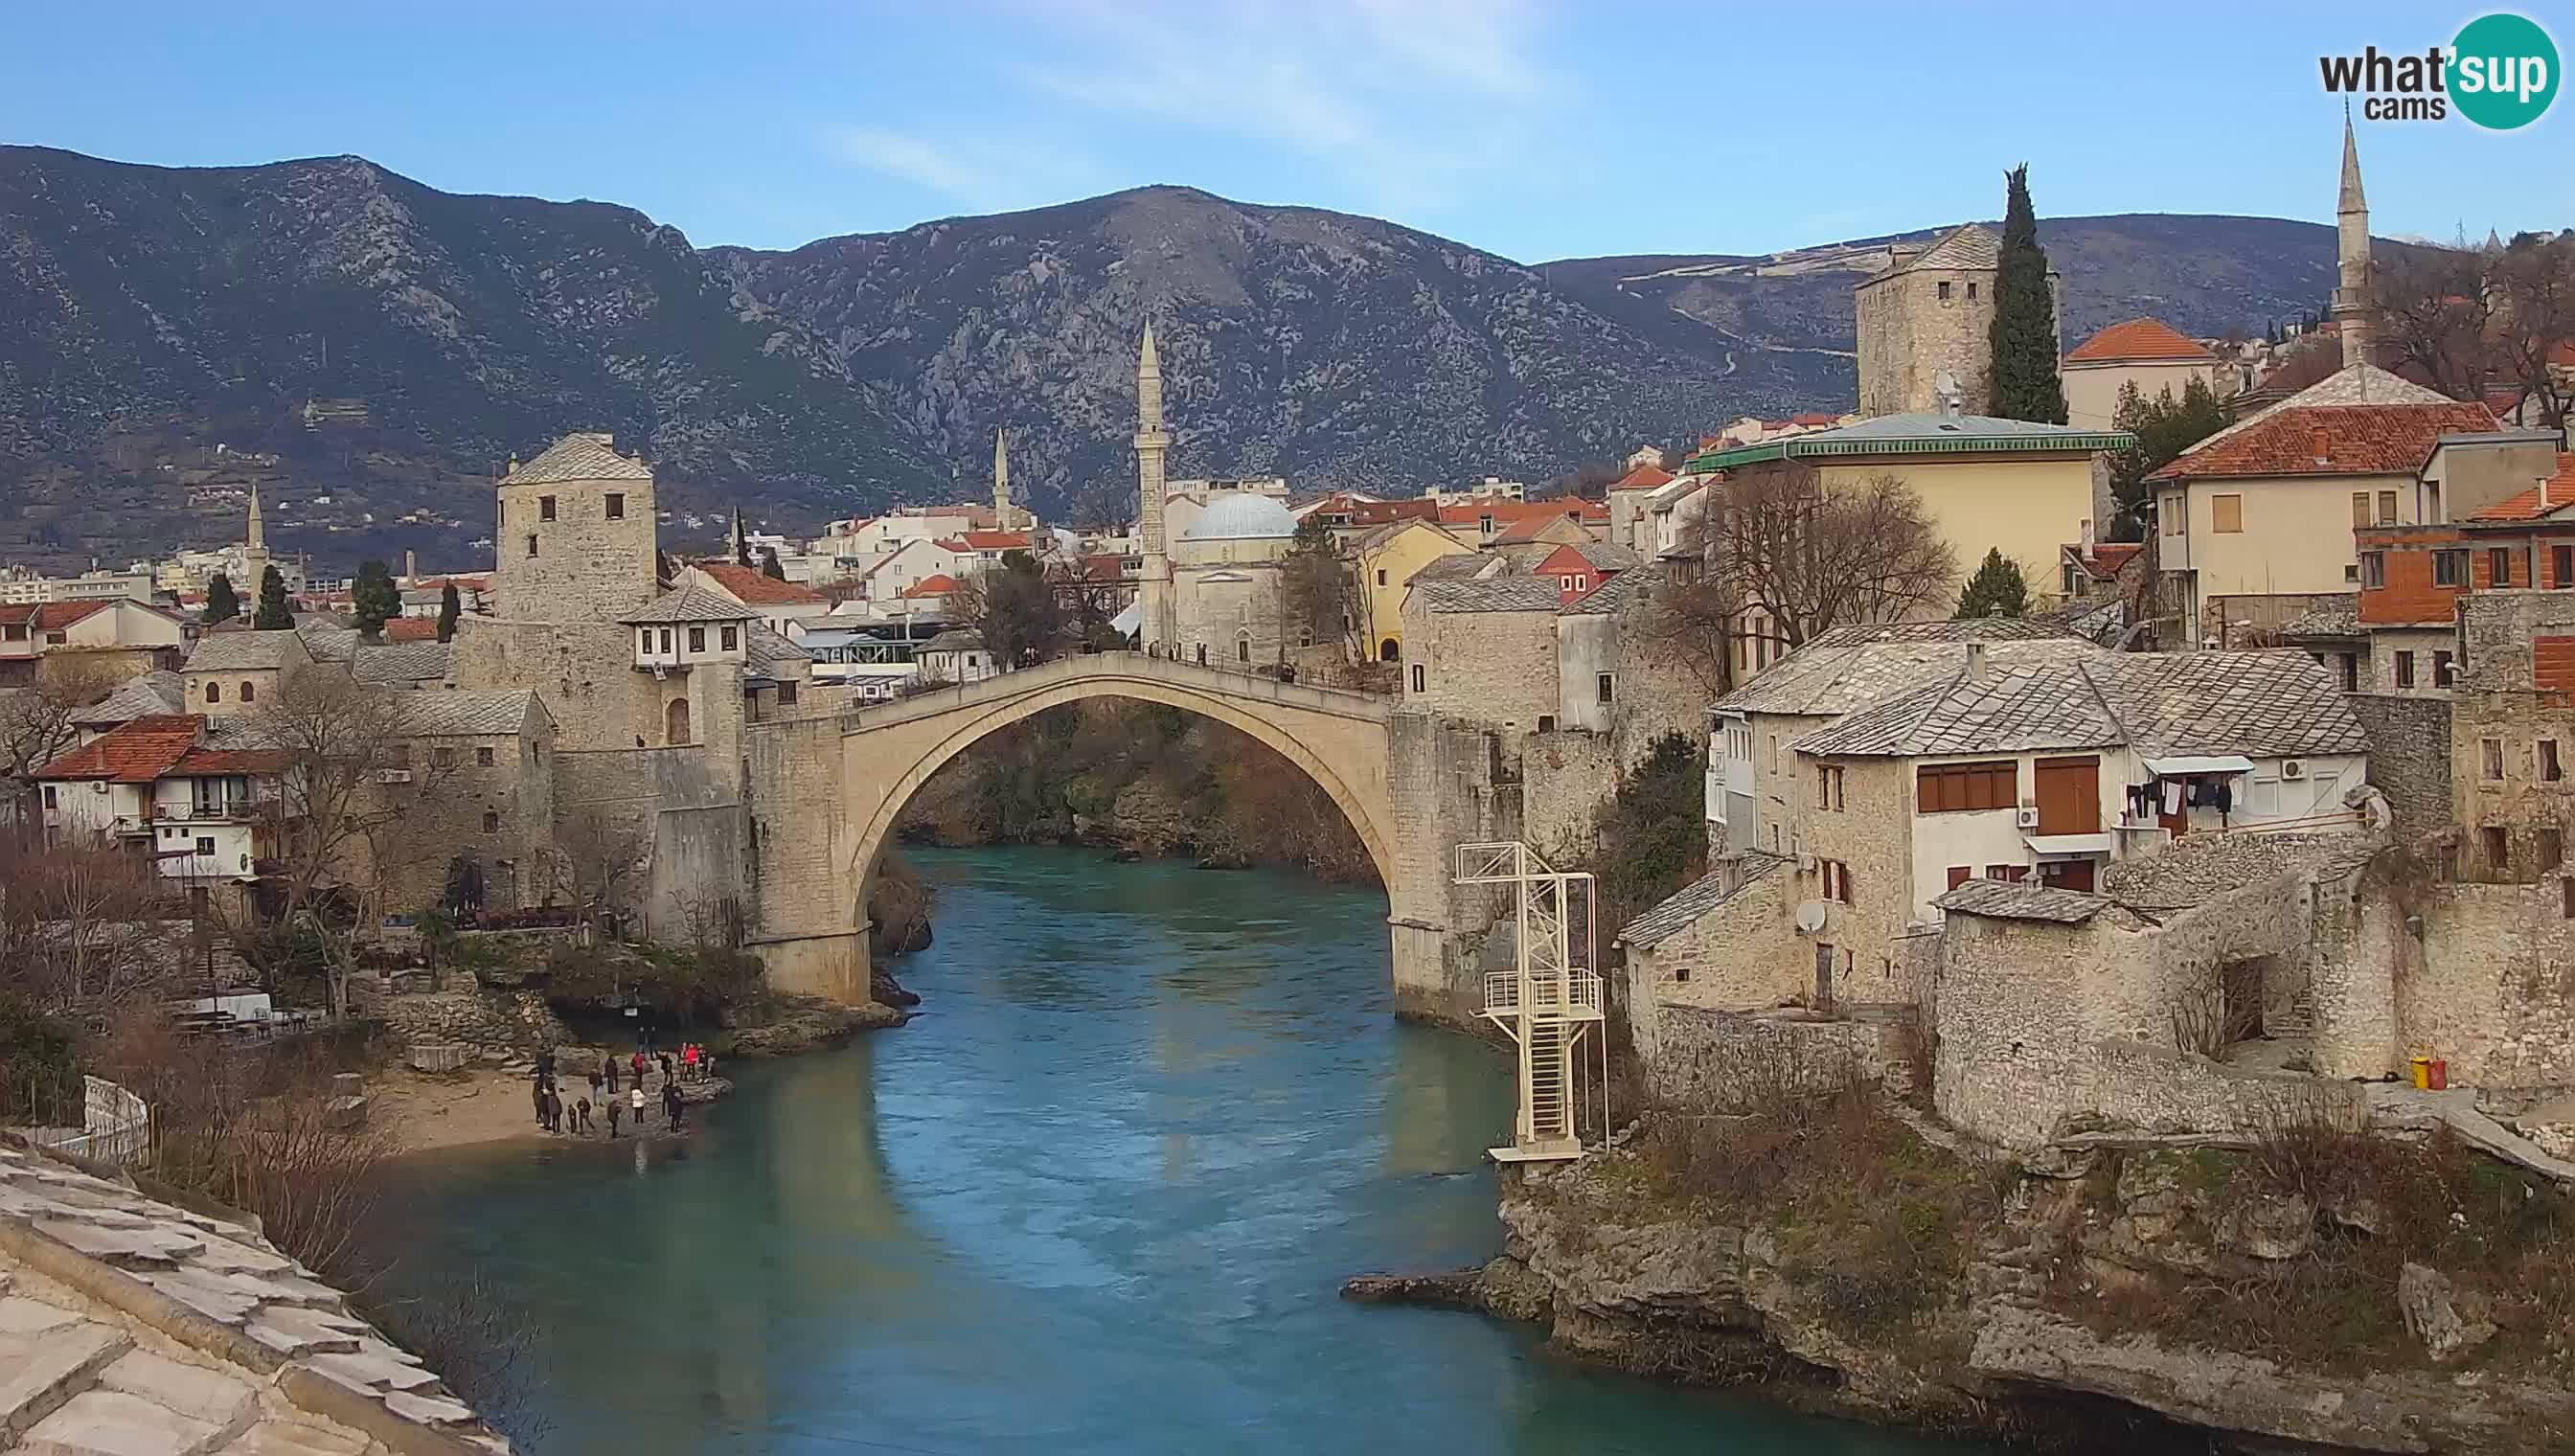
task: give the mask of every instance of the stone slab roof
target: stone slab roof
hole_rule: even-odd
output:
[[[2082,923],[2112,904],[2112,899],[2102,895],[2026,882],[2013,883],[1986,879],[1969,879],[1930,901],[1938,909],[1997,918],[2037,920],[2069,924]]]
[[[351,664],[353,677],[362,684],[386,685],[445,680],[451,664],[452,645],[433,640],[423,642],[403,642],[361,647],[355,654]]]
[[[1776,872],[1786,861],[1783,857],[1758,850],[1745,850],[1739,858],[1739,871],[1731,874],[1724,868],[1713,869],[1669,898],[1632,919],[1617,936],[1618,943],[1647,949],[1674,935],[1747,888]]]
[[[355,1456],[364,1451],[416,1456],[504,1456],[512,1449],[415,1357],[352,1312],[344,1295],[267,1241],[251,1220],[157,1201],[124,1182],[23,1147],[0,1145],[0,1451],[205,1453],[209,1456]]]
[[[1501,576],[1488,579],[1424,581],[1416,575],[1413,591],[1421,596],[1428,611],[1445,614],[1500,612],[1536,612],[1555,613],[1561,605],[1561,594],[1553,580],[1524,576]]]
[[[316,656],[297,630],[212,634],[201,639],[185,663],[183,672],[229,672],[277,670],[314,661]]]
[[[2315,833],[2239,832],[2188,834],[2155,854],[2114,861],[2102,876],[2101,893],[2121,905],[2147,911],[2179,910],[2293,872],[2312,872],[2320,878],[2337,877],[2367,862],[2380,847],[2379,840],[2358,832]]]
[[[1592,615],[1612,615],[1621,614],[1646,602],[1663,575],[1659,568],[1639,567],[1618,572],[1606,579],[1583,596],[1562,608],[1566,614]]]
[[[1957,673],[1964,666],[1964,642],[1986,641],[1988,662],[1997,665],[2065,660],[2102,651],[2094,645],[2050,628],[2009,618],[1830,630],[1713,705],[1719,711],[1829,717],[1853,712]]]
[[[1829,756],[1933,756],[2124,744],[2149,755],[2232,754],[2271,756],[2366,752],[2369,743],[2330,671],[2302,652],[2097,653],[2060,662],[1989,663],[1980,677],[1970,678],[1964,669],[1850,715],[1793,742],[1796,751]]]
[[[522,731],[535,712],[542,712],[532,689],[488,691],[424,691],[397,695],[401,710],[396,730],[410,736],[508,735]]]
[[[1970,223],[1954,228],[1923,251],[1878,273],[1874,278],[1885,278],[1916,270],[1996,270],[1999,264],[2000,238],[1982,224]]]
[[[359,646],[361,635],[355,627],[342,627],[325,620],[318,619],[298,624],[295,630],[316,662],[348,663]]]
[[[651,471],[642,463],[617,454],[612,432],[586,432],[567,435],[535,458],[512,469],[502,483],[516,485],[598,481],[652,481]]]
[[[756,670],[776,668],[811,662],[811,655],[762,623],[754,622],[748,627],[745,641],[749,665]]]
[[[2371,364],[2351,365],[2216,432],[2192,448],[2195,453],[2263,423],[2284,410],[2319,405],[2408,404],[2444,405],[2458,403],[2445,396]]]
[[[104,728],[126,723],[140,717],[175,715],[184,711],[184,680],[176,673],[158,669],[128,680],[100,702],[74,715],[72,722],[84,728]]]
[[[672,625],[755,621],[758,613],[741,603],[728,601],[692,584],[663,595],[648,607],[620,621],[625,625]]]

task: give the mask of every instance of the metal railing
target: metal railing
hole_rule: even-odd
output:
[[[1601,1012],[1601,981],[1597,975],[1575,972],[1562,977],[1534,976],[1529,979],[1530,997],[1527,1009],[1576,1018]],[[1520,975],[1516,970],[1486,972],[1483,978],[1483,1009],[1486,1013],[1514,1012],[1522,1008],[1519,995]]]

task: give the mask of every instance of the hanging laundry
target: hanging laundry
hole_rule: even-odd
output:
[[[2215,806],[2222,815],[2230,812],[2232,799],[2231,784],[2227,779],[2220,779],[2215,782],[2213,793]]]
[[[2182,811],[2184,785],[2182,781],[2177,779],[2167,779],[2162,781],[2162,814],[2168,817],[2177,815]]]

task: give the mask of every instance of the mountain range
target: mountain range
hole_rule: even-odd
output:
[[[783,529],[986,489],[994,431],[1011,432],[1014,483],[1051,518],[1113,519],[1132,508],[1133,351],[1148,317],[1161,341],[1176,475],[1286,474],[1296,486],[1396,492],[1493,473],[1534,480],[1751,415],[1847,407],[1854,395],[1850,290],[1903,234],[1766,255],[1609,257],[1528,265],[1381,220],[1153,186],[1043,209],[822,240],[788,252],[704,247],[624,206],[440,193],[354,156],[209,170],[142,167],[40,148],[0,147],[0,558],[54,566],[237,539],[240,495],[258,484],[279,542],[332,569],[411,547],[444,566],[480,560],[493,471],[574,429],[609,429],[656,464],[675,540],[711,539],[730,504]],[[2276,219],[2141,214],[2043,221],[2042,238],[2065,281],[2067,339],[2141,313],[2206,336],[2314,308],[2332,287],[2332,229]]]

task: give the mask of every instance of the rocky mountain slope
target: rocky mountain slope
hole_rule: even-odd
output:
[[[443,194],[351,157],[218,169],[149,169],[36,148],[0,148],[0,556],[50,561],[232,540],[241,492],[261,472],[280,539],[333,567],[414,545],[442,561],[478,556],[492,467],[574,428],[609,428],[656,460],[682,519],[739,500],[786,528],[947,493],[951,478],[981,483],[995,428],[1013,431],[1015,479],[1056,517],[1113,517],[1129,505],[1134,344],[1148,317],[1162,336],[1177,475],[1287,473],[1301,485],[1403,489],[1492,472],[1536,479],[1649,442],[1669,444],[1737,415],[1846,405],[1853,393],[1849,292],[1884,240],[1761,258],[1604,258],[1530,266],[1377,220],[1155,186],[1041,210],[823,240],[786,254],[707,248],[620,206]],[[2330,229],[2274,220],[2132,216],[2051,222],[2075,333],[2143,311],[2207,333],[2312,307],[2329,288]],[[308,425],[307,401],[347,402]]]

